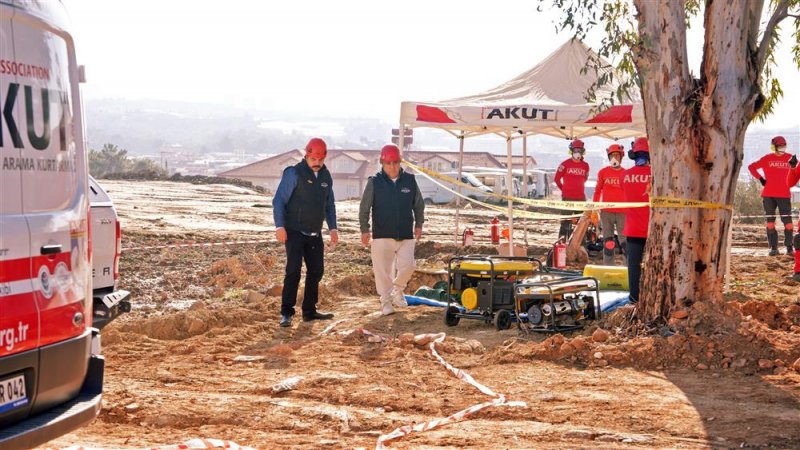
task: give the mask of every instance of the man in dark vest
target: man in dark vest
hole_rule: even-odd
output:
[[[287,255],[286,269],[282,294],[281,316],[280,327],[290,327],[295,310],[296,298],[301,275],[302,260],[306,262],[306,276],[302,312],[304,321],[327,320],[333,317],[333,313],[321,313],[316,310],[319,283],[324,273],[324,249],[321,230],[324,219],[327,223],[330,234],[331,246],[335,246],[338,241],[338,235],[332,178],[324,163],[327,152],[327,144],[321,138],[311,138],[305,149],[305,158],[297,164],[285,169],[273,200],[273,211],[277,240],[285,243]]]
[[[400,166],[400,150],[396,145],[390,144],[382,147],[380,159],[382,170],[368,179],[360,204],[359,217],[362,244],[366,246],[372,240],[371,253],[377,291],[380,297],[383,316],[395,313],[395,307],[407,306],[403,296],[403,292],[416,267],[414,253],[415,241],[421,238],[424,219],[424,202],[414,176],[405,172]],[[370,235],[370,215],[373,219]]]

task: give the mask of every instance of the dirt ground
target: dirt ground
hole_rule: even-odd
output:
[[[199,437],[226,439],[256,448],[374,448],[379,436],[402,426],[444,417],[491,398],[451,375],[411,335],[445,332],[448,336],[438,348],[444,359],[510,400],[526,402],[526,407],[487,407],[466,420],[388,443],[391,448],[800,448],[800,284],[791,280],[791,257],[767,257],[762,226],[736,226],[730,283],[726,304],[712,307],[697,302],[686,318],[674,317],[675,335],[630,337],[618,333],[631,310],[625,308],[582,331],[567,335],[523,335],[515,329],[500,332],[479,321],[465,321],[453,328],[444,326],[442,309],[419,305],[385,318],[379,315],[368,250],[358,244],[357,201],[337,203],[342,243],[327,252],[319,310],[335,312],[334,322],[296,322],[291,329],[278,328],[284,253],[272,231],[271,198],[231,186],[104,181],[123,221],[122,287],[131,291],[134,310],[103,330],[103,351],[107,361],[103,412],[90,425],[48,444],[51,448],[75,445],[120,448],[138,448],[177,443]],[[423,240],[417,247],[418,269],[407,292],[436,282],[447,258],[462,253],[495,253],[488,243],[490,213],[468,210],[460,218],[476,231],[479,246],[466,249],[454,244],[453,209],[430,207]],[[529,254],[542,256],[555,237],[556,225],[542,222],[528,225]],[[267,242],[213,247],[138,249],[145,245],[258,240]],[[275,393],[272,387],[290,377],[302,377],[293,390]],[[358,330],[366,329],[385,338],[367,337]]]

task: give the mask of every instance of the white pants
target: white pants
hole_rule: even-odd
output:
[[[415,244],[415,239],[399,240],[388,238],[381,238],[372,240],[371,253],[377,291],[381,298],[381,305],[392,305],[391,294],[393,289],[400,292],[404,290],[414,271],[416,266],[414,254]]]

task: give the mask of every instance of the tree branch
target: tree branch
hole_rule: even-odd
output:
[[[770,18],[767,24],[760,44],[759,44],[756,61],[756,73],[760,74],[762,72],[768,56],[770,47],[777,25],[788,16],[789,0],[780,0],[773,14]]]
[[[750,21],[748,32],[748,49],[750,52],[749,56],[753,62],[754,61],[757,53],[757,49],[760,27],[760,18],[762,14],[764,4],[764,0],[753,0],[748,1],[748,5]]]

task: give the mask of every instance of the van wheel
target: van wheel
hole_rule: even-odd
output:
[[[430,198],[425,198],[424,200],[424,204],[429,206],[434,204],[433,200]]]

